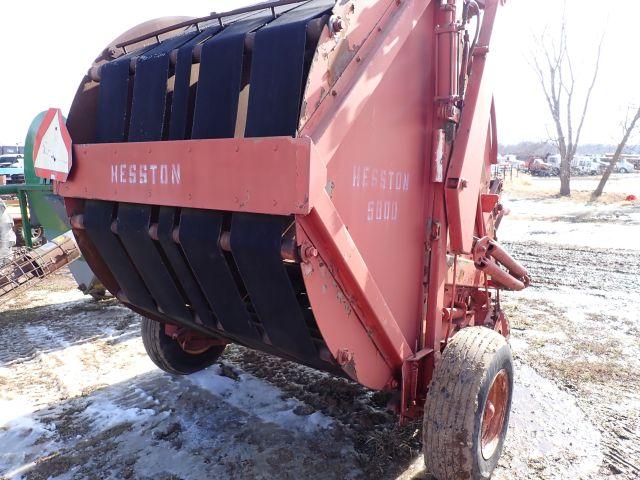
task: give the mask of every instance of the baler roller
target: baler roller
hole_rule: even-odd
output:
[[[98,201],[87,201],[82,220],[83,228],[106,260],[121,290],[117,295],[148,314],[154,313],[184,325],[199,324],[213,332],[250,346],[276,350],[281,355],[330,371],[338,371],[319,333],[305,293],[299,265],[283,263],[283,259],[300,260],[292,235],[283,241],[283,232],[292,226],[292,219],[285,217],[169,208]],[[254,11],[208,28],[193,28],[160,43],[101,65],[95,78],[100,81],[95,142],[130,142],[233,137],[237,134],[258,137],[295,134],[306,74],[320,33],[319,23],[325,24],[334,2],[314,0]],[[251,88],[245,112],[240,110],[241,91],[247,83]],[[199,65],[197,92],[193,92],[190,79],[194,61]],[[173,77],[173,92],[166,93],[166,84]]]

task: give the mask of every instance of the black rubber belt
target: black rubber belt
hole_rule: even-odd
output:
[[[296,356],[313,361],[318,355],[312,341],[303,315],[281,257],[282,234],[285,226],[290,222],[289,218],[255,214],[234,213],[232,220],[231,235],[231,250],[252,302],[270,340],[274,346]]]
[[[209,305],[193,275],[193,274],[178,244],[176,244],[173,238],[173,233],[179,210],[172,207],[161,207],[158,216],[158,240],[166,257],[174,271],[189,299],[192,307],[197,317],[196,322],[214,329],[218,328],[217,320],[213,314]]]
[[[133,304],[147,311],[156,311],[156,306],[136,268],[134,267],[117,237],[110,230],[113,217],[114,204],[110,202],[88,200],[85,205],[84,216],[85,229],[92,242],[105,260],[118,284],[127,298],[128,302]]]
[[[231,228],[231,250],[252,302],[270,340],[273,345],[309,362],[316,361],[318,354],[308,331],[303,313],[281,257],[282,230],[292,222],[289,217],[283,217],[242,213],[233,213]],[[258,31],[255,37],[251,68],[251,83],[246,132],[247,137],[295,135],[299,115],[306,56],[308,23],[333,7],[334,1],[312,1],[288,12]]]
[[[329,12],[335,4],[335,0],[316,0],[304,4],[288,12],[258,31],[255,38],[251,70],[250,90],[246,133],[246,137],[259,137],[289,135],[294,136],[297,130],[305,76],[305,56],[307,48],[315,50],[315,45],[307,46],[307,27],[309,22]]]
[[[222,27],[216,26],[202,31],[201,33],[178,49],[175,71],[170,123],[169,132],[169,140],[183,140],[189,138],[190,134],[190,130],[189,113],[191,105],[191,99],[196,86],[191,87],[191,78],[193,50],[196,45],[219,32]]]
[[[105,260],[120,288],[130,302],[148,311],[156,311],[156,306],[141,278],[139,273],[128,257],[119,240],[110,230],[116,205],[111,202],[88,200],[85,205],[85,226],[87,234]],[[97,133],[96,142],[101,143],[121,142],[125,140],[130,78],[129,69],[131,54],[102,66],[98,105]]]
[[[194,322],[194,316],[185,305],[190,302],[182,293],[179,281],[174,280],[175,275],[169,270],[170,266],[149,234],[152,211],[152,207],[148,205],[130,204],[120,204],[117,215],[117,233],[131,260],[138,269],[140,274],[161,312],[171,318],[188,322]],[[193,32],[172,38],[154,47],[137,59],[128,142],[147,141],[161,141],[164,123],[167,89],[170,67],[169,53],[192,39],[198,32]],[[159,167],[155,175],[160,183],[164,175],[167,182],[170,173],[166,165]]]
[[[236,337],[245,338],[249,340],[263,342],[261,337],[254,325],[239,291],[232,273],[221,249],[218,244],[223,224],[223,213],[214,211],[189,209],[183,210],[180,221],[179,236],[180,244],[187,259],[206,297],[223,329]]]
[[[271,10],[261,10],[229,26],[219,34],[204,42],[202,47],[198,85],[192,134],[193,139],[218,138],[234,138],[235,132],[239,99],[242,80],[246,36],[262,27],[274,18]],[[276,16],[294,8],[298,4],[294,4],[275,8]]]

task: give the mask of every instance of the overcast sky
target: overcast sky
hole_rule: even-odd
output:
[[[132,26],[152,18],[173,15],[203,16],[212,11],[222,11],[256,2],[249,0],[215,0],[207,2],[200,0],[156,0],[152,1],[112,0],[105,2],[52,2],[48,0],[14,1],[4,0],[2,7],[2,24],[0,28],[0,143],[22,143],[31,120],[39,112],[51,106],[58,106],[67,112],[79,82],[94,58],[111,40]],[[640,3],[636,0],[568,0],[568,17],[571,50],[579,82],[585,86],[592,71],[596,46],[602,33],[606,29],[600,76],[594,93],[590,116],[584,130],[583,141],[589,143],[616,143],[620,133],[620,123],[628,105],[638,101],[638,82],[640,71],[636,42],[638,35],[635,26],[640,15]],[[562,16],[561,0],[509,0],[502,11],[493,50],[501,69],[495,83],[500,139],[502,143],[546,139],[551,129],[540,88],[527,61],[532,51],[532,36],[542,33],[549,24],[549,35],[556,34],[559,20]]]

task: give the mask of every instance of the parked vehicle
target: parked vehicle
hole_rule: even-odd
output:
[[[532,176],[550,176],[557,175],[555,167],[539,158],[535,158],[526,163],[526,168]]]
[[[579,175],[596,175],[602,172],[603,170],[602,164],[594,158],[583,156],[575,156],[572,162],[572,171]]]
[[[2,154],[4,155],[0,155],[0,168],[5,167],[7,167],[15,163],[19,160],[23,158],[23,156],[19,154]]]
[[[630,173],[634,171],[635,167],[632,163],[625,159],[620,158],[614,168],[615,173]]]
[[[4,176],[6,184],[15,183],[19,183],[24,180],[24,164],[22,156],[12,155],[14,156],[4,156],[0,157],[0,176]],[[5,160],[6,157],[11,157],[11,161],[9,158]]]

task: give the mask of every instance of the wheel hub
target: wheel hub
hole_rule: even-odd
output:
[[[482,454],[485,460],[490,459],[494,454],[499,444],[505,421],[510,391],[507,372],[503,368],[494,378],[489,391],[485,405],[481,429],[481,448]]]

